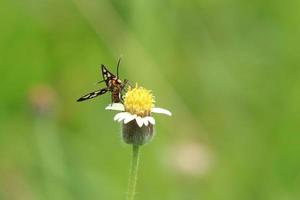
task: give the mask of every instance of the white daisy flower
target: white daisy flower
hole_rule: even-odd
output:
[[[150,90],[145,89],[136,85],[134,88],[129,87],[127,92],[124,97],[124,104],[120,103],[113,103],[106,107],[106,110],[110,110],[121,111],[114,116],[114,120],[123,123],[123,137],[125,142],[129,143],[143,144],[147,142],[152,138],[153,132],[153,125],[155,125],[155,120],[152,116],[152,113],[156,113],[163,114],[170,116],[172,115],[170,111],[162,108],[154,107],[154,98]]]
[[[155,125],[155,119],[150,114],[155,113],[164,114],[170,116],[173,114],[168,110],[162,108],[154,107],[153,106],[154,101],[152,93],[148,90],[145,89],[141,87],[136,87],[132,89],[130,88],[129,87],[129,91],[125,94],[124,105],[121,103],[114,103],[107,106],[106,109],[107,110],[122,111],[114,116],[114,120],[126,124],[132,121],[133,120],[135,120],[139,127],[142,127],[143,125],[147,126],[150,124]]]

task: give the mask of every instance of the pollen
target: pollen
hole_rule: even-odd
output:
[[[154,103],[154,96],[153,96],[151,91],[146,89],[142,87],[139,87],[136,83],[136,86],[132,88],[130,86],[127,91],[124,98],[124,102],[125,110],[130,113],[133,114],[137,114],[135,115],[143,117],[147,116],[150,116],[151,112],[152,107],[153,109]]]

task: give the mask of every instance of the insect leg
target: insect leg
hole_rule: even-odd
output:
[[[130,84],[129,80],[125,79],[124,82],[123,86],[122,84],[121,92],[124,88],[124,90],[127,91],[125,88],[128,84],[130,87],[134,87]]]
[[[98,84],[106,81],[104,80],[102,80],[95,83]]]
[[[127,92],[126,86],[128,85],[131,86],[128,80],[126,79],[125,78],[124,83],[121,87],[120,94],[119,92],[120,99],[122,102],[123,104],[123,96],[122,95],[123,91]]]

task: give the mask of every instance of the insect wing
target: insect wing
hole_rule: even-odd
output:
[[[101,89],[87,94],[81,97],[76,101],[78,102],[83,101],[94,98],[100,95],[104,94],[109,90],[106,88],[102,89]]]
[[[115,78],[116,76],[109,71],[103,64],[102,67],[102,71],[103,79],[105,82],[108,87],[109,85],[109,81]]]

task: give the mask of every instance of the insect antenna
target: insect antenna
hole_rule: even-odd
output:
[[[119,68],[121,60],[121,56],[118,60],[117,67],[117,79],[119,76]]]

